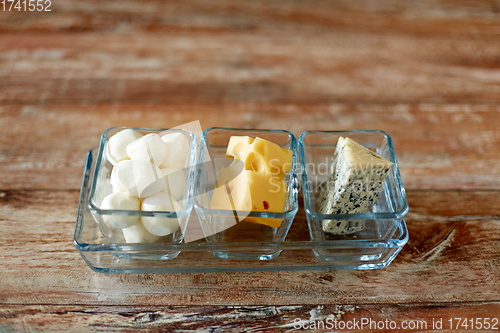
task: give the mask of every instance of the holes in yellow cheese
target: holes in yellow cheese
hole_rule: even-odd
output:
[[[227,157],[231,156],[235,158],[229,167],[221,169],[218,179],[219,186],[225,183],[230,185],[230,189],[215,191],[212,200],[212,208],[243,211],[270,212],[285,212],[287,189],[287,185],[284,180],[286,174],[291,168],[293,152],[285,149],[274,143],[260,138],[240,137],[233,135],[230,139],[226,153]],[[281,222],[277,219],[254,217],[247,217],[246,221],[251,222],[265,224],[275,228],[279,227]],[[239,167],[236,162],[240,162]]]
[[[266,144],[264,143],[268,142],[261,139],[257,140],[255,140],[252,144],[254,151],[255,151],[260,154],[260,155],[265,156],[266,152]]]
[[[247,157],[245,161],[245,170],[247,170],[264,174],[266,173],[266,170],[264,161],[262,161],[262,157],[259,155],[253,152],[252,152],[247,155]]]
[[[244,142],[240,142],[236,144],[235,144],[233,148],[233,152],[234,156],[235,157],[241,161],[244,155],[246,146]]]

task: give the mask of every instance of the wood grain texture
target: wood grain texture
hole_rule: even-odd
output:
[[[388,0],[375,3],[368,0],[356,1],[342,0],[334,3],[324,0],[316,0],[307,2],[278,0],[268,1],[258,0],[251,3],[222,0],[213,1],[208,4],[200,0],[192,1],[127,0],[119,2],[91,0],[84,3],[74,0],[66,0],[52,3],[52,12],[34,13],[1,13],[1,32],[20,32],[29,31],[46,33],[55,31],[82,32],[118,32],[141,31],[149,32],[162,31],[211,34],[222,33],[274,32],[282,34],[307,32],[315,34],[328,32],[337,29],[345,31],[358,31],[366,33],[387,33],[414,36],[434,34],[452,37],[458,34],[478,36],[499,36],[497,30],[500,7],[497,1],[474,1],[424,0],[417,3]]]
[[[402,325],[415,325],[419,328],[411,331],[430,331],[442,320],[442,329],[451,332],[449,319],[452,319],[453,328],[456,329],[456,315],[465,318],[494,318],[498,316],[500,303],[487,303],[444,304],[362,305],[330,305],[254,306],[215,306],[210,308],[194,306],[177,307],[173,306],[140,307],[53,306],[18,306],[14,305],[0,306],[0,314],[3,319],[4,328],[21,332],[33,330],[40,332],[99,332],[104,330],[108,332],[128,332],[139,329],[146,332],[185,331],[208,332],[272,332],[276,331],[295,332],[300,324],[304,328],[303,332],[333,331],[336,319],[338,326],[351,324],[355,329],[341,331],[360,331],[361,321],[370,319],[375,322],[391,321],[401,329]],[[376,329],[381,332],[395,332],[390,329]],[[369,330],[369,323],[362,328]],[[359,327],[354,327],[356,321]],[[47,323],[53,324],[47,328]]]
[[[361,319],[405,321],[461,317],[498,317],[500,306],[500,159],[497,152],[500,140],[500,4],[497,0],[349,1],[255,0],[172,1],[148,0],[100,1],[52,0],[52,12],[0,12],[0,236],[0,332],[116,331],[129,333],[139,328],[146,331],[292,331],[291,320]],[[411,239],[388,269],[369,271],[252,272],[189,274],[98,274],[88,268],[71,242],[86,151],[97,145],[102,132],[111,126],[171,127],[199,119],[202,127],[283,128],[297,135],[307,130],[381,129],[392,136],[410,207],[407,220]],[[305,224],[302,208],[296,222]]]
[[[329,271],[156,274],[102,274],[91,271],[83,261],[71,242],[74,226],[72,218],[76,211],[77,191],[7,191],[0,199],[1,214],[0,225],[3,232],[0,236],[0,252],[2,256],[0,295],[0,304],[144,305],[228,305],[262,305],[324,304],[419,303],[497,301],[500,296],[500,286],[497,278],[500,274],[500,251],[497,245],[500,240],[500,222],[498,207],[484,200],[489,191],[451,191],[439,196],[434,192],[422,191],[408,191],[408,197],[415,213],[410,212],[406,218],[411,239],[393,263],[387,269],[371,271]],[[482,211],[482,215],[466,207],[451,207],[444,203],[435,205],[444,198],[453,198],[459,202],[466,202]],[[496,203],[499,199],[489,198]],[[434,273],[439,266],[439,274]]]
[[[495,149],[500,145],[500,106],[421,104],[415,105],[345,104],[341,103],[327,106],[271,105],[241,105],[219,106],[194,105],[186,106],[89,106],[85,107],[67,106],[1,106],[0,130],[5,134],[0,139],[0,189],[79,189],[87,152],[99,144],[101,133],[112,126],[127,126],[168,128],[198,119],[204,129],[214,126],[248,128],[282,128],[290,131],[298,137],[304,131],[317,130],[380,129],[392,136],[405,187],[409,189],[465,189],[469,188],[500,189],[500,158]]]
[[[469,2],[426,1],[411,5],[392,0],[374,4],[368,1],[340,2],[256,1],[249,4],[243,1],[213,1],[208,5],[198,1],[145,1],[103,2],[55,1],[51,13],[0,13],[0,103],[5,104],[136,104],[199,104],[272,103],[327,104],[337,102],[379,102],[490,103],[499,101],[500,91],[499,52],[500,16],[497,1]]]
[[[334,102],[473,103],[490,103],[499,101],[500,83],[499,61],[500,45],[487,39],[469,38],[444,39],[436,36],[409,39],[388,35],[373,35],[334,31],[325,36],[316,37],[299,33],[275,37],[265,34],[183,35],[167,33],[81,34],[75,39],[72,33],[56,33],[40,36],[27,34],[0,36],[0,99],[3,104],[55,104],[158,105],[263,103],[329,104]]]

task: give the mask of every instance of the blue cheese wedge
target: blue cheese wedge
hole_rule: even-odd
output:
[[[335,150],[335,159],[332,167],[332,171],[318,199],[318,212],[322,214],[351,214],[368,212],[375,202],[392,165],[391,162],[349,138],[340,137]],[[324,232],[340,235],[350,234],[363,230],[365,225],[364,220],[322,220],[322,228]]]

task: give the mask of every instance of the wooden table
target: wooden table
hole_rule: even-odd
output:
[[[334,319],[345,321],[368,319],[376,321],[425,321],[431,330],[433,323],[443,319],[443,330],[454,317],[473,319],[500,317],[500,2],[496,1],[309,1],[274,0],[270,1],[96,1],[52,0],[51,12],[0,11],[0,331],[41,332],[73,331],[192,330],[292,330],[296,317],[309,324]],[[169,274],[98,274],[86,265],[72,243],[80,185],[87,150],[97,145],[101,133],[111,126],[171,127],[199,119],[204,129],[214,126],[250,128],[284,128],[297,135],[306,130],[381,129],[392,136],[409,202],[407,221],[411,239],[387,269],[368,271],[330,271]]]

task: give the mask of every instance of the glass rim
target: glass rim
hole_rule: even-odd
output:
[[[299,207],[298,200],[298,191],[297,152],[297,142],[295,136],[289,131],[281,129],[247,129],[239,128],[217,127],[211,127],[203,131],[200,142],[200,148],[198,154],[198,161],[204,160],[207,142],[206,138],[209,131],[217,130],[243,132],[257,132],[280,133],[286,134],[290,141],[290,149],[292,152],[292,166],[290,171],[291,177],[290,186],[293,187],[287,191],[292,194],[290,209],[283,212],[268,212],[246,211],[239,211],[219,209],[213,209],[201,205],[199,198],[201,194],[200,192],[201,185],[202,163],[198,163],[197,168],[195,185],[194,204],[195,208],[212,215],[229,216],[237,216],[239,212],[244,214],[249,217],[274,218],[286,218],[295,215],[297,212]],[[211,146],[215,148],[219,146]]]
[[[89,190],[88,201],[89,210],[98,215],[110,215],[133,216],[176,218],[190,213],[193,207],[192,196],[195,178],[192,168],[195,167],[197,151],[197,136],[193,131],[185,129],[157,128],[128,127],[124,126],[115,126],[107,129],[102,133],[99,146],[94,148],[88,152],[91,159],[93,149],[98,149],[98,152],[93,172],[91,185]],[[190,149],[187,170],[188,170],[187,179],[187,198],[180,201],[186,202],[185,207],[179,211],[153,211],[131,210],[114,210],[102,209],[97,206],[94,201],[95,194],[97,183],[97,179],[96,175],[99,173],[102,162],[104,151],[108,138],[108,133],[113,130],[118,130],[129,129],[147,132],[162,132],[167,131],[184,132],[190,135]]]
[[[313,248],[323,249],[346,248],[400,247],[407,243],[408,237],[408,232],[406,224],[402,223],[398,228],[399,234],[388,239],[379,239],[375,238],[351,240],[305,240],[283,241],[279,242],[273,241],[249,242],[211,242],[167,243],[88,243],[82,240],[81,237],[74,237],[73,241],[78,250],[85,251],[124,251],[124,252],[145,250],[146,251],[168,251],[172,250],[187,251],[240,251],[260,249],[293,250],[309,250]]]
[[[358,220],[381,219],[398,219],[402,218],[408,213],[409,209],[405,190],[403,186],[400,174],[392,139],[388,133],[380,130],[345,130],[343,131],[308,131],[301,133],[298,139],[298,149],[300,170],[302,181],[302,189],[304,205],[304,209],[307,216],[316,219],[325,220]],[[390,160],[393,164],[392,171],[396,185],[394,187],[400,196],[401,208],[394,212],[374,212],[347,214],[322,214],[318,212],[310,206],[310,192],[309,185],[307,181],[308,176],[306,171],[307,165],[304,148],[304,145],[311,147],[315,146],[304,142],[306,136],[313,134],[325,134],[323,135],[334,134],[339,135],[344,133],[361,134],[380,133],[387,139],[387,145],[389,149],[390,156]]]

